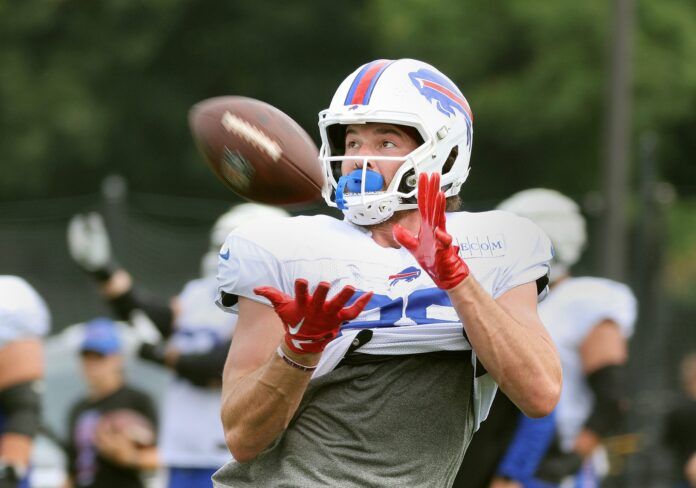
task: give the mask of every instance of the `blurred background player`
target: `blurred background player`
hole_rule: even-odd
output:
[[[123,372],[124,366],[121,340],[115,323],[109,318],[97,318],[85,324],[84,335],[80,347],[82,372],[87,384],[87,396],[77,401],[70,410],[68,425],[68,477],[65,487],[94,488],[145,488],[140,472],[155,470],[158,466],[158,457],[155,442],[155,428],[157,421],[155,406],[146,394],[126,385]]]
[[[627,340],[632,334],[637,312],[636,300],[627,286],[607,279],[588,277],[571,277],[570,269],[579,259],[586,242],[585,222],[575,202],[556,191],[545,189],[530,189],[518,193],[501,203],[498,208],[529,218],[545,231],[554,245],[555,251],[550,270],[551,292],[539,306],[539,314],[558,348],[563,367],[563,388],[560,401],[553,414],[543,419],[528,419],[500,392],[497,397],[488,420],[475,435],[461,468],[455,487],[514,488],[551,487],[574,475],[576,486],[589,487],[598,486],[600,475],[591,458],[600,455],[602,438],[619,430],[626,411],[624,367],[628,358]]]
[[[238,225],[266,216],[286,216],[286,212],[277,208],[249,203],[244,203],[233,208],[218,219],[211,230],[210,249],[203,257],[201,265],[201,277],[187,283],[180,294],[167,303],[146,294],[133,285],[133,277],[113,262],[109,237],[101,217],[97,214],[74,216],[68,228],[68,239],[71,255],[78,264],[96,278],[102,292],[120,320],[131,320],[133,311],[140,310],[146,314],[161,334],[162,340],[157,342],[144,342],[139,349],[139,357],[167,366],[175,373],[174,381],[168,387],[162,406],[159,446],[162,462],[168,469],[168,488],[188,488],[211,487],[211,475],[231,457],[226,445],[219,415],[222,372],[236,321],[235,317],[220,310],[215,304],[217,289],[216,273],[219,250],[228,233]]]
[[[3,275],[0,279],[0,488],[28,487],[27,474],[33,441],[40,424],[40,395],[39,382],[43,376],[44,368],[41,338],[50,330],[50,316],[45,303],[35,290],[23,279],[15,276]]]
[[[674,457],[676,477],[677,481],[675,486],[679,488],[696,487],[696,351],[687,355],[682,361],[680,367],[681,386],[685,396],[669,412],[665,420],[663,439],[664,444],[671,450]]]

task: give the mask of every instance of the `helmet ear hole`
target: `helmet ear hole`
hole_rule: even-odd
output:
[[[458,156],[459,152],[459,146],[454,146],[451,150],[442,168],[442,175],[446,175],[452,168]]]
[[[417,183],[417,178],[415,174],[415,169],[411,168],[402,176],[398,189],[399,193],[408,193],[412,191],[416,187]]]

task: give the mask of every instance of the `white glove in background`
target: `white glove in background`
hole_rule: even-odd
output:
[[[86,215],[75,215],[69,222],[67,235],[68,247],[73,260],[86,271],[93,272],[101,270],[107,267],[112,262],[111,253],[111,248],[108,234],[101,215],[95,212],[92,212]]]
[[[136,354],[139,346],[144,343],[155,345],[162,341],[163,339],[162,335],[146,314],[138,309],[131,311],[130,324],[134,333],[135,343],[132,353]]]

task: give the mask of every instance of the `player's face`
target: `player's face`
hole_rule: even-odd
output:
[[[371,156],[402,157],[408,155],[418,147],[418,142],[398,125],[379,123],[349,125],[346,130],[345,143],[345,156]],[[404,161],[387,161],[377,159],[373,161],[368,160],[367,165],[369,169],[381,174],[385,182],[385,189],[389,185],[398,169]],[[348,159],[343,161],[341,170],[343,175],[347,175],[356,169],[362,169],[365,162],[364,158],[352,160]]]
[[[90,386],[98,388],[105,383],[111,383],[114,378],[120,377],[123,365],[121,356],[116,354],[112,355],[105,355],[89,352],[85,352],[81,354],[82,368],[85,379]]]

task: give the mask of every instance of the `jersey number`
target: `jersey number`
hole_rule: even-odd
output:
[[[368,303],[362,315],[355,320],[342,326],[342,330],[427,324],[451,321],[457,321],[458,319],[449,320],[441,318],[432,318],[428,317],[429,308],[434,306],[452,309],[452,304],[446,292],[438,288],[419,289],[404,297],[391,298],[385,295],[375,294]],[[359,291],[351,298],[351,303],[366,292]]]

